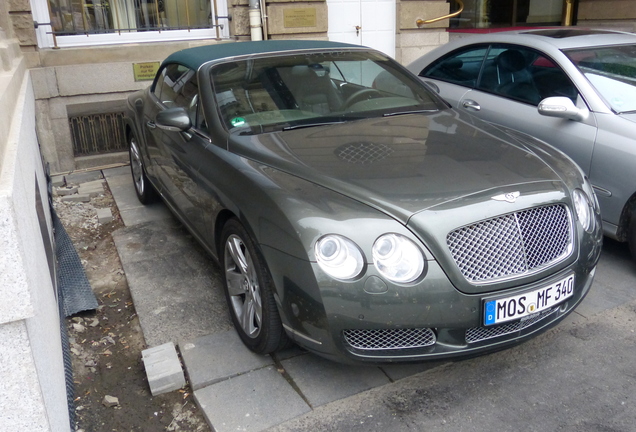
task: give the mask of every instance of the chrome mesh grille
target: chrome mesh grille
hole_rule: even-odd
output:
[[[464,277],[471,282],[483,282],[523,274],[561,259],[571,252],[571,224],[567,208],[563,204],[539,207],[491,219],[457,229],[448,234],[447,241],[451,254]]]
[[[344,330],[343,334],[346,341],[351,347],[362,350],[379,350],[392,349],[415,348],[424,347],[432,345],[436,342],[436,337],[434,332],[428,328],[413,328],[409,329],[362,329]]]
[[[520,331],[546,318],[557,311],[559,307],[556,307],[542,312],[535,316],[525,320],[512,322],[490,327],[477,327],[466,330],[466,343],[473,343],[493,338]]]

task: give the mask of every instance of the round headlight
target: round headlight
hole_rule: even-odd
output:
[[[377,239],[374,244],[372,252],[374,264],[380,273],[389,280],[399,283],[409,283],[414,281],[419,278],[424,270],[425,262],[424,257],[420,249],[414,242],[403,236],[396,234],[385,234]]]
[[[586,194],[580,189],[574,189],[572,196],[574,206],[578,219],[582,226],[586,231],[590,231],[592,227],[593,217],[593,213],[590,200]]]
[[[351,241],[344,237],[336,235],[326,235],[318,240],[315,245],[315,253],[317,261],[322,270],[334,278],[346,280],[355,278],[360,275],[364,265],[362,254],[357,246]]]

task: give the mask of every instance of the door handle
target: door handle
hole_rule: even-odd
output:
[[[356,32],[356,36],[359,36],[359,33],[362,28],[361,26],[357,25],[355,26]]]
[[[475,111],[479,111],[481,108],[479,104],[475,101],[469,99],[462,102],[462,107],[466,109],[470,109]]]
[[[156,128],[156,126],[155,122],[151,121],[148,121],[147,124],[148,127],[152,129]]]

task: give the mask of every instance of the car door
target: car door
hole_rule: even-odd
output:
[[[209,214],[205,211],[207,204],[206,194],[201,186],[203,179],[201,174],[204,162],[207,157],[207,147],[210,143],[199,101],[198,85],[195,71],[189,69],[181,65],[174,64],[167,67],[166,79],[163,84],[170,89],[162,92],[162,101],[165,109],[170,108],[184,108],[188,114],[193,127],[187,131],[176,131],[156,128],[158,137],[157,142],[161,156],[159,164],[161,178],[167,192],[170,203],[182,218],[201,239],[205,239],[208,235],[208,229],[210,218]]]
[[[578,106],[584,108],[585,102],[570,79],[556,63],[547,56],[530,48],[506,44],[492,44],[488,46],[477,45],[454,52],[429,66],[419,74],[424,81],[431,80],[439,89],[440,95],[458,109],[469,113],[485,121],[523,132],[550,143],[572,157],[585,171],[589,173],[597,130],[595,117],[591,112],[583,122],[543,116],[536,109],[541,100],[551,96],[567,96]],[[474,63],[481,57],[479,76],[475,80]],[[469,68],[465,65],[466,59],[470,59]]]

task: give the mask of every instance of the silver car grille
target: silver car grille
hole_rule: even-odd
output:
[[[538,207],[498,217],[460,228],[448,234],[447,243],[451,253],[463,276],[469,281],[475,283],[485,283],[500,279],[509,278],[529,273],[560,261],[568,256],[572,249],[572,225],[568,210],[564,205],[557,205]]]
[[[362,329],[344,330],[343,334],[346,341],[351,347],[361,350],[379,350],[394,349],[417,348],[425,347],[435,344],[436,340],[435,332],[428,328],[411,328],[409,329]]]
[[[556,312],[560,308],[556,307],[542,312],[533,317],[524,320],[507,323],[491,327],[481,327],[471,328],[466,330],[466,343],[473,343],[493,338],[520,331],[546,318]]]

